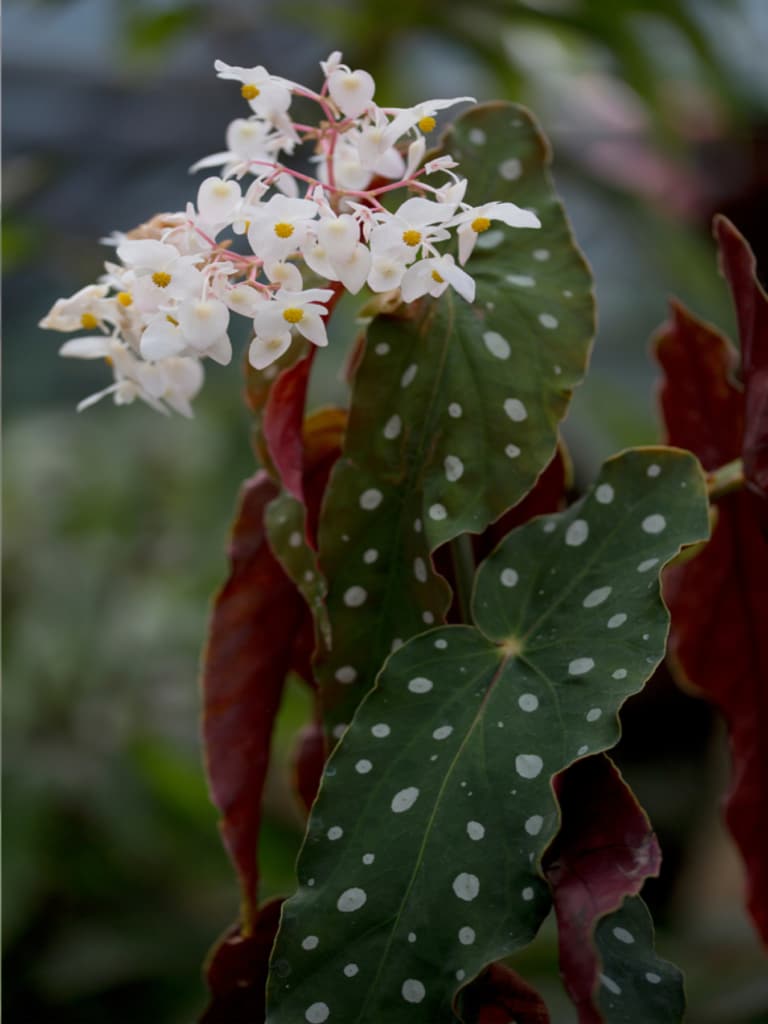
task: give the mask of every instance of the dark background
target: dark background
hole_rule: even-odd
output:
[[[207,948],[235,915],[237,895],[207,798],[198,737],[198,660],[210,595],[224,575],[226,535],[239,481],[253,470],[238,367],[212,368],[193,423],[104,404],[78,417],[76,400],[109,382],[100,366],[57,359],[62,336],[38,331],[37,323],[58,296],[70,294],[98,275],[106,252],[97,240],[115,228],[128,229],[159,210],[179,209],[198,187],[187,166],[222,146],[226,123],[244,112],[235,86],[215,79],[214,57],[318,84],[318,61],[339,48],[349,63],[375,73],[379,102],[406,106],[425,98],[461,95],[519,100],[534,108],[555,148],[555,176],[596,279],[601,323],[589,381],[576,396],[566,430],[581,481],[616,448],[657,439],[648,336],[663,319],[670,292],[728,330],[734,323],[708,228],[715,210],[732,216],[767,266],[768,5],[762,0],[409,0],[363,0],[325,5],[257,0],[175,3],[104,0],[5,0],[3,85],[4,181],[5,782],[4,879],[5,1011],[12,1024],[189,1023],[205,1001],[199,968]],[[648,894],[660,925],[659,947],[688,971],[692,1024],[753,1024],[768,1020],[768,983],[752,930],[741,909],[743,882],[739,861],[718,820],[717,803],[728,773],[722,731],[705,708],[661,678],[627,710],[622,762],[661,835],[667,857],[662,878]],[[307,699],[292,687],[279,728],[263,846],[264,895],[289,890],[301,825],[285,780],[284,765]],[[555,1024],[574,1020],[559,991],[552,930],[548,926],[520,963],[551,999]],[[337,395],[341,339],[320,365],[315,398]]]

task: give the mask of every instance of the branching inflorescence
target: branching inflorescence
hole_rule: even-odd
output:
[[[102,279],[55,303],[40,326],[67,332],[83,329],[92,333],[65,342],[62,356],[105,359],[114,373],[114,383],[79,403],[82,410],[110,393],[118,405],[141,399],[159,411],[192,415],[191,401],[202,387],[204,357],[226,365],[233,354],[228,332],[232,312],[249,319],[254,327],[248,355],[252,367],[263,370],[287,351],[296,332],[319,347],[327,345],[328,302],[340,287],[356,295],[364,286],[377,293],[399,289],[404,302],[452,288],[468,302],[474,300],[475,280],[463,269],[478,238],[496,220],[512,227],[539,228],[537,215],[510,202],[464,203],[467,180],[455,174],[456,161],[448,154],[424,163],[428,135],[435,129],[437,112],[472,98],[430,100],[409,108],[381,108],[374,102],[375,82],[368,72],[348,68],[337,51],[321,64],[325,81],[319,93],[267,72],[264,67],[240,68],[216,61],[218,77],[238,82],[253,114],[230,122],[226,135],[227,149],[200,160],[191,170],[221,166],[221,175],[206,178],[185,211],[158,215],[132,232],[111,236],[118,262],[107,261]],[[315,177],[290,168],[280,160],[305,143],[314,146]],[[320,108],[317,125],[294,122],[288,112],[294,97],[304,97]],[[336,287],[305,287],[301,264],[305,269]],[[389,210],[382,200],[401,189],[409,194],[399,205]],[[239,252],[233,243],[247,240],[247,251]],[[437,173],[442,176],[439,185],[426,181]],[[254,179],[244,188],[246,174]]]

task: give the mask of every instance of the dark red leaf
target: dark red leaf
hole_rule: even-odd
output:
[[[279,923],[282,900],[276,898],[259,909],[252,934],[244,936],[237,925],[233,926],[214,949],[206,966],[205,973],[211,997],[209,1004],[199,1019],[199,1024],[262,1024],[265,1018],[265,991],[269,959]]]
[[[284,488],[300,501],[304,501],[303,484],[304,453],[302,430],[309,377],[316,350],[315,346],[311,346],[309,353],[293,365],[282,371],[272,386],[264,410],[263,431],[272,461]]]
[[[297,737],[293,758],[294,787],[305,809],[309,810],[316,796],[327,754],[324,730],[321,721],[313,721],[302,728]]]
[[[281,698],[285,677],[292,663],[295,636],[307,614],[303,599],[267,546],[263,524],[264,510],[277,493],[277,487],[263,471],[244,483],[230,547],[231,574],[214,603],[203,667],[203,732],[208,776],[213,801],[222,815],[221,829],[224,843],[238,873],[242,890],[243,931],[247,934],[251,929],[257,901],[258,871],[256,858],[261,812],[261,795],[269,762],[271,733]]]
[[[720,215],[715,220],[714,227],[720,250],[721,269],[730,286],[738,320],[741,348],[745,407],[744,411],[745,423],[743,442],[743,457],[745,477],[750,486],[768,500],[768,297],[757,279],[755,258],[747,242],[730,221]]]
[[[518,1024],[549,1024],[550,1020],[547,1008],[539,994],[516,972],[502,964],[496,963],[486,969],[461,993],[461,1013],[465,1024],[508,1024],[511,1020]]]
[[[555,778],[555,788],[562,814],[561,829],[546,854],[544,868],[551,887],[559,931],[560,970],[566,988],[578,1011],[580,1024],[602,1024],[597,995],[600,961],[594,938],[595,928],[600,919],[620,906],[627,896],[638,894],[646,878],[658,873],[661,859],[657,841],[647,818],[615,766],[604,754],[578,761]]]
[[[669,651],[675,673],[719,708],[728,724],[734,776],[726,808],[727,821],[746,863],[749,909],[764,940],[768,941],[768,748],[765,741],[768,730],[768,544],[761,528],[762,501],[756,494],[746,491],[727,495],[716,502],[717,522],[710,541],[695,558],[666,570],[663,593],[672,615]],[[741,455],[745,414],[743,390],[734,379],[736,354],[722,334],[697,320],[679,306],[674,306],[672,322],[657,337],[657,355],[666,375],[660,398],[670,442],[695,452],[707,470],[713,470]]]

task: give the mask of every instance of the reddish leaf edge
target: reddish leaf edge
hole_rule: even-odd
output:
[[[574,763],[554,778],[553,787],[560,808],[561,828],[543,858],[543,870],[549,884],[558,927],[560,971],[565,988],[578,1013],[579,1024],[603,1024],[604,1018],[598,1003],[601,959],[596,940],[596,929],[601,920],[621,907],[626,897],[639,895],[646,878],[658,876],[661,865],[661,851],[651,823],[614,762],[604,753]]]

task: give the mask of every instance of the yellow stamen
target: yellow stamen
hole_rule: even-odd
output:
[[[164,288],[172,281],[171,275],[166,272],[161,271],[157,271],[152,274],[152,280],[157,287]]]
[[[81,315],[81,326],[86,329],[94,329],[98,327],[99,321],[93,314],[86,312]]]
[[[491,222],[489,218],[481,216],[474,219],[471,223],[471,227],[474,232],[479,233],[485,232],[490,226]]]
[[[169,314],[166,315],[166,320],[175,326],[178,326],[178,321],[174,317]]]
[[[436,270],[432,270],[431,275],[432,279],[436,282],[441,284],[444,283],[444,279]]]
[[[420,130],[425,134],[433,131],[436,126],[436,119],[431,116],[423,116],[417,123]]]
[[[295,307],[289,307],[283,311],[283,316],[284,320],[291,324],[297,324],[304,318],[304,312],[302,309]]]
[[[129,306],[133,303],[133,299],[131,293],[124,291],[120,291],[116,297],[119,304],[125,307]]]
[[[249,100],[257,98],[260,94],[259,88],[253,84],[243,84],[241,88],[241,94],[244,99]]]
[[[114,366],[113,365],[113,361],[111,357],[109,356],[105,356],[104,359],[105,363],[110,367]]]
[[[290,237],[294,232],[294,227],[292,224],[285,222],[279,222],[274,225],[274,233],[280,238],[285,239]]]
[[[422,236],[420,232],[414,229],[406,229],[402,235],[402,239],[405,244],[411,247],[418,245],[422,238]]]

